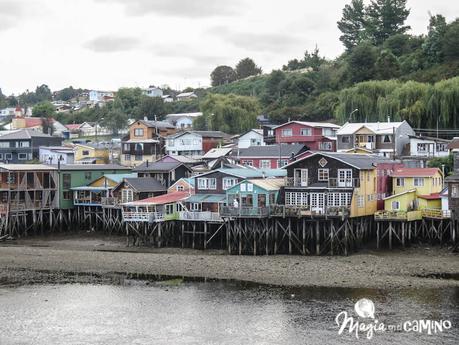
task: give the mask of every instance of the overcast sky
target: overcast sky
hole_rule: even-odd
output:
[[[267,72],[275,68],[279,68],[290,59],[301,56],[306,49],[311,50],[318,44],[321,53],[332,59],[343,51],[336,25],[341,16],[342,7],[351,0],[275,0],[77,0],[0,0],[0,86],[5,94],[18,93],[42,83],[48,84],[53,91],[70,85],[83,88],[115,90],[123,86],[169,85],[174,88],[209,85],[209,73],[219,64],[235,65],[240,59],[249,56]],[[459,14],[459,2],[455,0],[408,0],[411,13],[408,22],[414,33],[425,33],[428,22],[428,12],[445,14],[449,21]]]

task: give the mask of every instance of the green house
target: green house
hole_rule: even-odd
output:
[[[276,204],[278,199],[280,189],[284,186],[284,179],[280,178],[268,178],[264,179],[248,179],[241,182],[228,189],[226,192],[226,205],[221,215],[238,216],[260,216],[267,215],[269,207]]]
[[[72,188],[80,187],[88,185],[88,184],[106,174],[125,174],[131,172],[131,168],[113,164],[73,164],[71,165],[61,165],[58,167],[59,181],[59,207],[62,209],[70,209],[74,207],[73,202],[73,193]]]

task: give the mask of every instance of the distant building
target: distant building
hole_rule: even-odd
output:
[[[251,129],[251,130],[243,134],[238,138],[237,147],[241,149],[242,148],[247,148],[251,146],[264,146],[265,144],[264,140],[263,131],[262,129]]]
[[[282,168],[292,161],[301,154],[307,151],[307,147],[303,144],[276,144],[278,145],[257,146],[253,146],[243,149],[239,149],[233,153],[237,158],[239,164],[260,169],[271,169]]]
[[[115,95],[115,93],[111,91],[107,91],[91,90],[89,93],[89,101],[96,103],[99,102],[103,102],[107,100],[108,99],[113,99]]]
[[[166,137],[166,153],[170,155],[176,155],[191,156],[191,157],[204,155],[205,153],[221,144],[227,136],[225,133],[218,131],[185,131]]]
[[[144,90],[143,91],[144,94],[150,97],[163,97],[163,90],[159,88],[152,86],[150,86],[150,87]]]
[[[62,146],[62,138],[49,136],[51,135],[41,133],[41,132],[28,129],[24,129],[0,136],[0,162],[15,163],[25,163],[34,160],[39,160],[39,146]]]
[[[183,92],[185,93],[181,93],[176,96],[177,101],[182,101],[196,99],[198,96],[193,92]]]
[[[100,143],[87,143],[85,144],[74,144],[74,153],[75,151],[74,162],[76,164],[105,164],[109,163],[110,159],[110,151],[108,147],[104,144]]]
[[[351,152],[357,148],[365,150],[369,153],[373,153],[385,157],[401,157],[404,148],[410,141],[410,136],[414,136],[415,132],[407,122],[387,122],[365,123],[347,123],[340,128],[337,132],[337,150],[340,152]]]
[[[170,114],[166,115],[165,120],[166,121],[173,125],[178,129],[191,129],[193,126],[193,121],[197,118],[203,115],[202,112],[198,112],[194,113],[188,113]]]
[[[43,147],[43,146],[39,148],[39,160],[44,164],[56,164],[59,162],[62,164],[74,164],[75,159],[75,155],[74,148],[70,146],[57,146]]]

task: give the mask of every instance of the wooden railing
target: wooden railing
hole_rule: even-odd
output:
[[[380,210],[382,211],[377,211],[374,215],[375,220],[391,220],[400,221],[404,220],[409,221],[418,220],[422,219],[422,213],[420,210],[408,211],[392,211]]]
[[[163,213],[157,212],[138,212],[122,211],[123,221],[128,222],[148,222],[163,221],[164,217]]]
[[[302,179],[298,177],[285,177],[284,179],[286,188],[287,187],[306,187],[310,185],[311,184],[311,180],[310,178]]]
[[[435,218],[439,219],[446,218],[450,218],[451,216],[451,212],[450,210],[434,209],[424,209],[420,212],[422,213],[422,217],[431,218]]]
[[[102,206],[118,206],[119,204],[119,200],[118,198],[110,197],[103,197],[102,196],[101,201]]]
[[[206,211],[202,212],[194,211],[182,211],[180,212],[179,213],[179,219],[181,220],[198,221],[222,221],[222,218],[221,218],[219,213],[215,212]]]
[[[220,211],[220,215],[222,216],[229,217],[265,217],[269,215],[270,214],[269,210],[271,210],[267,207],[241,207],[223,206]]]
[[[328,188],[356,188],[360,187],[360,180],[357,178],[348,178],[344,179],[334,178],[329,178],[328,183]]]

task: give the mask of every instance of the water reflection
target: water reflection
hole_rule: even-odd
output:
[[[158,282],[148,285],[127,279],[124,285],[42,285],[0,289],[0,322],[2,329],[0,336],[0,344],[213,344],[351,344],[368,342],[365,338],[358,341],[351,335],[338,335],[334,319],[338,312],[345,310],[352,314],[354,303],[363,296],[375,301],[377,318],[388,323],[416,319],[450,319],[453,323],[453,329],[439,335],[431,336],[399,332],[379,334],[371,340],[371,344],[457,344],[459,339],[457,326],[459,319],[458,311],[459,301],[457,289],[384,291],[364,289],[282,288],[232,282],[190,282],[167,284]]]

